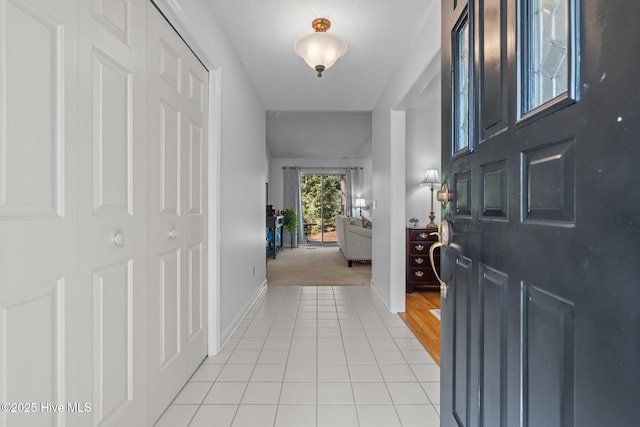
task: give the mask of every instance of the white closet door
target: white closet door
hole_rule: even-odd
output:
[[[170,28],[166,29],[162,17],[150,9],[148,33],[149,104],[148,108],[149,162],[149,301],[149,408],[151,418],[158,417],[174,397],[176,391],[183,383],[185,372],[183,321],[182,307],[186,298],[186,294],[182,277],[182,269],[184,229],[182,219],[182,190],[181,185],[182,163],[182,137],[181,133],[182,121],[181,100],[183,63],[180,42]]]
[[[147,5],[145,1],[122,0],[80,1],[80,106],[80,200],[79,211],[80,305],[80,391],[84,400],[93,402],[92,410],[83,421],[82,426],[144,426],[146,418],[146,357],[147,297],[146,220],[147,216],[146,175],[146,21]]]
[[[36,403],[28,412],[12,412],[0,411],[0,426],[75,426],[74,415],[66,410],[66,402],[77,402],[77,311],[67,309],[76,306],[78,289],[77,238],[77,96],[77,6],[74,0],[0,0],[0,403]],[[40,403],[65,404],[65,412],[44,411]]]
[[[184,384],[206,354],[206,227],[206,138],[207,72],[197,61],[186,45],[158,12],[149,9],[148,48],[149,102],[147,110],[149,143],[149,285],[149,407],[152,420],[159,416]]]
[[[187,301],[183,308],[186,310],[186,341],[187,369],[190,373],[201,363],[207,352],[207,280],[208,275],[207,262],[208,257],[207,236],[207,199],[208,189],[207,184],[208,96],[208,72],[190,50],[186,50],[185,61],[185,80],[186,88],[184,106],[183,140],[187,143],[183,148],[183,164],[185,180],[183,186],[185,193],[183,204],[185,235],[185,281],[187,289]]]

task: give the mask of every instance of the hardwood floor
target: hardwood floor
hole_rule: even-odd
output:
[[[406,294],[406,313],[399,313],[399,315],[413,332],[437,364],[440,365],[440,321],[428,310],[440,308],[440,292],[415,289],[414,292]]]

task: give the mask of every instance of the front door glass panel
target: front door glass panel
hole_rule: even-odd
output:
[[[524,67],[524,114],[528,113],[567,92],[569,87],[569,59],[570,47],[568,18],[569,10],[568,0],[531,0],[526,2],[524,24],[525,24],[524,39],[525,62]]]
[[[454,111],[454,122],[453,131],[454,139],[453,156],[457,155],[469,150],[470,146],[470,104],[469,100],[470,88],[470,53],[469,24],[468,16],[465,16],[458,28],[454,32],[453,42],[454,60],[454,97],[453,101]]]

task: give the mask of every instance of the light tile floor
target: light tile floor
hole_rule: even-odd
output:
[[[157,423],[155,427],[384,427],[402,426],[439,427],[439,368],[399,317],[388,310],[368,286],[284,286],[267,288],[219,354],[206,358]]]

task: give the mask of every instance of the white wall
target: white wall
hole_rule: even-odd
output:
[[[269,181],[269,204],[273,205],[274,209],[282,209],[283,191],[283,178],[282,167],[289,166],[297,166],[303,168],[324,168],[328,169],[332,168],[363,167],[364,181],[364,198],[368,204],[372,199],[372,170],[371,166],[372,162],[371,158],[345,159],[314,159],[272,158],[270,162]],[[363,209],[363,216],[367,213]]]
[[[171,0],[156,0],[157,4],[211,72],[220,80],[212,89],[212,109],[210,192],[210,336],[210,352],[214,353],[233,331],[265,284],[266,268],[264,249],[264,182],[270,182],[271,203],[276,206],[282,202],[281,167],[295,165],[303,167],[341,167],[355,165],[354,158],[339,164],[309,159],[295,159],[295,164],[284,164],[294,159],[269,159],[265,146],[265,113],[212,11],[206,4]],[[406,186],[405,169],[405,113],[393,113],[440,49],[440,2],[434,1],[425,13],[425,19],[409,49],[410,53],[401,64],[373,112],[373,155],[371,160],[364,160],[367,201],[375,199],[378,209],[370,212],[376,224],[373,230],[373,254],[372,285],[392,311],[404,311],[404,241]]]
[[[423,106],[407,108],[406,114],[406,225],[410,226],[409,219],[413,217],[420,219],[418,226],[425,226],[429,221],[428,215],[431,209],[431,192],[429,186],[420,186],[420,182],[424,179],[427,169],[434,167],[440,172],[441,158],[441,139],[440,80],[439,73],[426,90],[424,97]],[[435,225],[440,223],[441,204],[436,200],[436,192],[440,187],[436,185],[433,193],[434,203]]]
[[[421,25],[414,41],[410,44],[409,53],[400,64],[397,71],[379,100],[373,112],[373,150],[372,163],[373,175],[372,180],[374,197],[377,207],[373,212],[373,219],[376,225],[373,229],[373,238],[372,286],[392,312],[405,311],[405,229],[407,219],[406,212],[406,145],[405,141],[406,127],[405,101],[407,97],[433,61],[439,55],[441,38],[440,29],[440,1],[433,1],[425,12],[425,18]]]
[[[204,2],[155,0],[159,7],[218,81],[216,87],[212,88],[211,104],[210,159],[209,184],[211,188],[209,199],[210,255],[210,293],[209,351],[214,354],[231,334],[266,284],[266,268],[264,243],[265,183],[267,179],[268,161],[265,140],[265,111],[228,42],[210,7]]]

